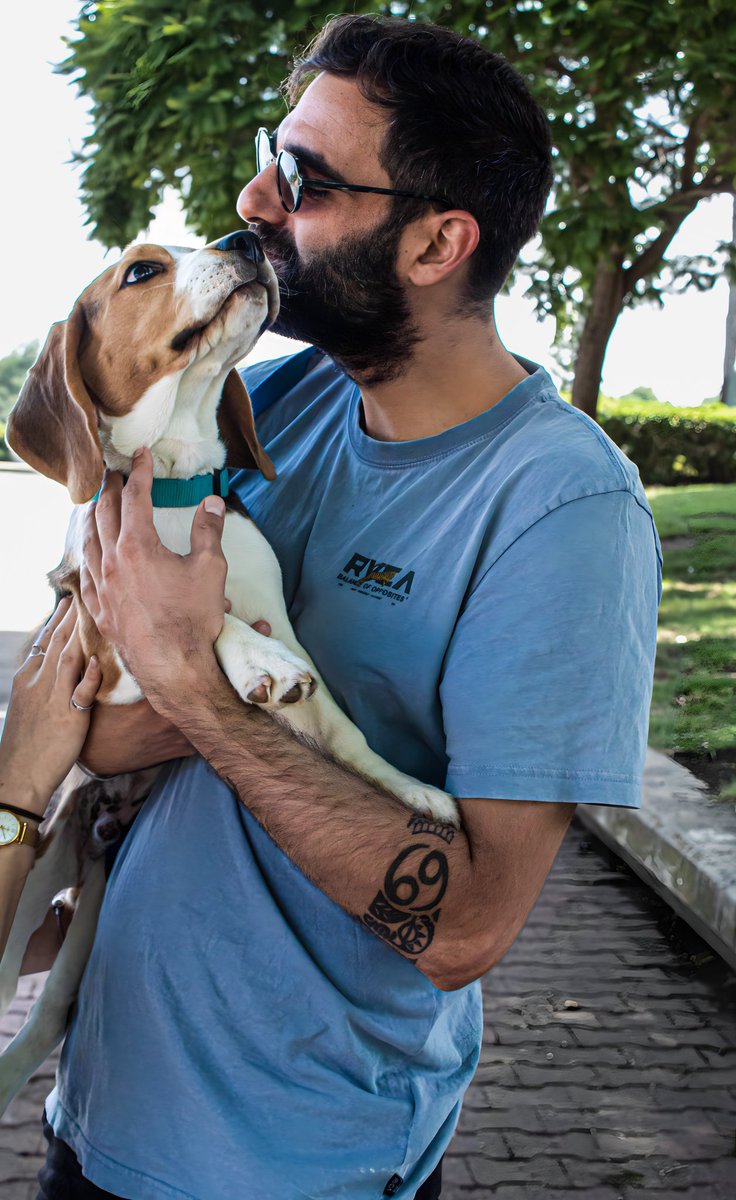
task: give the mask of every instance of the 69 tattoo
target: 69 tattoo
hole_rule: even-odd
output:
[[[404,847],[388,868],[383,885],[363,916],[363,922],[373,933],[404,953],[415,956],[426,950],[433,940],[436,925],[441,913],[440,904],[447,889],[449,870],[447,856],[439,849],[433,848],[429,841],[421,840]],[[413,834],[435,836],[450,844],[457,831],[451,826],[445,825],[415,814],[407,823]]]

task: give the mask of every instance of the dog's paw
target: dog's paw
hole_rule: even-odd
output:
[[[458,810],[454,800],[450,795],[440,790],[424,784],[417,783],[402,790],[402,794],[398,797],[417,812],[431,818],[438,823],[445,824],[458,828],[460,824]]]
[[[226,613],[223,629],[215,644],[215,651],[221,667],[232,685],[243,700],[268,710],[278,710],[289,705],[299,704],[309,698],[316,690],[317,680],[310,665],[276,639],[263,635]]]
[[[252,661],[244,665],[245,671],[237,683],[231,679],[242,698],[246,701],[268,710],[276,710],[288,705],[299,704],[312,696],[317,686],[317,681],[312,674],[308,665],[278,642],[271,642],[264,648],[258,647],[258,654],[253,654]]]
[[[401,772],[368,751],[369,757],[362,756],[362,759],[354,764],[358,771],[374,781],[416,812],[439,823],[451,825],[457,829],[460,825],[460,817],[454,799],[447,793]]]

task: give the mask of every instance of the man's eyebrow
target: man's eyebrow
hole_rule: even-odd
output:
[[[343,174],[329,164],[322,154],[309,148],[295,143],[289,142],[288,146],[279,147],[287,149],[298,159],[299,165],[317,172],[327,179],[335,182],[344,183],[348,182]]]

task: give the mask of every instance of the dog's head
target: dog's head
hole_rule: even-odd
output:
[[[99,430],[114,428],[119,436],[116,448],[123,456],[164,436],[185,379],[191,394],[216,394],[218,432],[225,445],[227,466],[258,468],[269,480],[275,477],[273,466],[257,440],[249,397],[234,366],[251,349],[261,331],[275,319],[279,305],[277,281],[255,235],[243,230],[198,250],[147,244],[128,246],[119,262],[105,271],[82,292],[67,320],[54,325],[8,419],[6,438],[13,451],[41,473],[66,485],[75,504],[89,500],[100,487],[105,464]]]

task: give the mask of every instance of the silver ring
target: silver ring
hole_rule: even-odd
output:
[[[76,710],[82,712],[90,711],[94,706],[94,702],[88,706],[83,706],[77,703],[72,696],[70,700],[71,706]]]
[[[45,652],[37,643],[33,643],[31,647],[29,657],[43,656]]]

